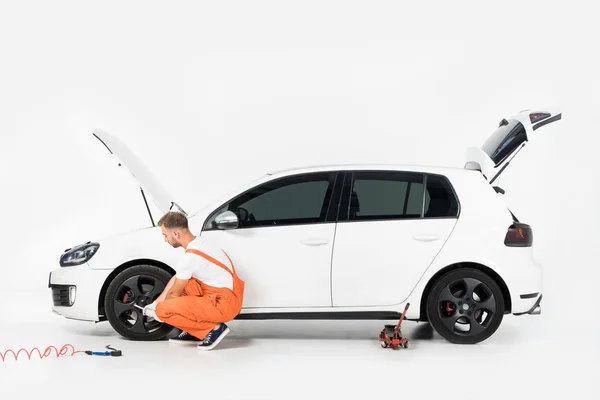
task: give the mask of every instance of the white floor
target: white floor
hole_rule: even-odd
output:
[[[464,399],[547,398],[551,395],[580,399],[598,399],[598,325],[559,322],[545,314],[529,317],[508,316],[493,338],[476,346],[460,346],[447,343],[431,331],[428,324],[403,322],[403,334],[411,340],[409,349],[382,349],[376,339],[385,321],[234,321],[230,324],[232,331],[214,351],[200,352],[193,346],[179,346],[164,342],[135,342],[124,340],[114,332],[108,323],[97,324],[65,320],[49,311],[50,294],[46,291],[21,292],[18,300],[5,300],[18,293],[6,293],[1,313],[0,352],[6,356],[0,364],[0,399],[17,399],[29,394],[41,395],[45,398],[120,399],[154,399],[159,397],[202,399],[212,395],[224,399],[301,399],[322,394],[339,398],[351,395],[405,399],[409,396],[424,398],[454,397]],[[49,346],[61,347],[69,343],[79,350],[103,351],[107,344],[122,350],[124,355],[119,358],[91,356],[80,354],[57,357],[55,352],[43,359],[35,351],[30,358],[22,351],[16,361],[10,350],[39,348],[42,352]]]

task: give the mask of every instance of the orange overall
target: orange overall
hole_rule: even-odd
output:
[[[203,257],[232,274],[233,280],[233,291],[228,288],[218,288],[207,285],[193,277],[189,279],[181,297],[165,300],[157,304],[156,311],[157,316],[165,323],[180,329],[202,340],[214,328],[216,323],[232,321],[239,313],[242,306],[245,283],[237,275],[233,263],[227,254],[225,253],[232,266],[233,272],[219,261],[208,255],[195,249],[189,249],[185,252],[194,253]]]

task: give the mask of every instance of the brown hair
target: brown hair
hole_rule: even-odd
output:
[[[174,210],[163,215],[156,225],[163,226],[168,229],[180,228],[181,229],[188,229],[188,222],[187,217],[183,214]]]

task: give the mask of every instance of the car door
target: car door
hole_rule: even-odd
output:
[[[337,171],[296,174],[275,178],[238,195],[216,210],[208,217],[201,234],[217,241],[231,257],[241,278],[246,281],[244,308],[256,308],[331,307],[331,262],[338,202],[334,198]],[[233,211],[241,219],[236,229],[216,229],[214,222],[215,217],[223,211]]]
[[[346,174],[344,184],[335,241],[332,269],[332,297],[334,307],[384,306],[401,303],[407,298],[415,285],[442,247],[456,223],[459,210],[459,204],[447,179],[439,175],[398,171],[359,171]]]
[[[540,134],[536,132],[539,128],[553,123],[562,119],[562,113],[558,107],[530,110],[524,110],[512,116],[502,119],[494,131],[486,140],[481,147],[468,147],[465,152],[465,168],[479,170],[492,185],[525,145],[530,142],[540,140]]]

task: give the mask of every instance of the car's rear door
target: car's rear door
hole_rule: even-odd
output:
[[[459,213],[459,203],[447,178],[440,175],[401,171],[358,170],[346,174],[336,231],[332,269],[332,295],[334,307],[371,306],[381,306],[399,304],[405,300],[444,244],[456,223]]]
[[[560,120],[562,115],[558,107],[551,108],[532,110],[524,110],[513,116],[500,120],[498,126],[481,147],[471,147],[466,150],[465,168],[480,170],[491,185],[508,166],[510,162],[527,142],[540,140],[537,130],[544,126]]]

